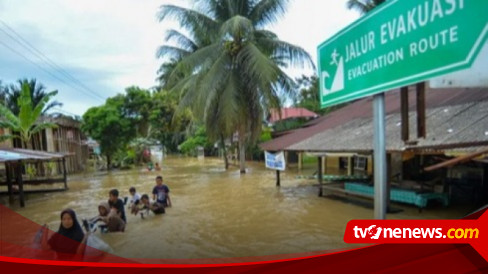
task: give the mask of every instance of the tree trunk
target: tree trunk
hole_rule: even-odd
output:
[[[240,168],[240,173],[242,174],[246,173],[245,153],[246,149],[245,148],[245,142],[244,133],[243,135],[240,131],[239,136],[239,150]]]
[[[108,154],[106,154],[107,162],[107,170],[110,170],[111,168],[111,156]]]
[[[221,143],[223,151],[224,161],[225,165],[225,169],[228,170],[229,166],[229,163],[227,155],[227,151],[226,149],[224,136],[222,134],[220,135],[221,139]]]

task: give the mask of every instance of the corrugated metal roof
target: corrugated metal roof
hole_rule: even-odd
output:
[[[428,89],[426,93],[426,100],[427,138],[419,140],[417,146],[422,147],[450,144],[477,142],[488,142],[488,119],[487,115],[488,89],[476,89]],[[272,151],[284,150],[313,151],[371,151],[373,130],[372,119],[372,97],[362,99],[310,122],[307,127],[295,130],[289,134],[272,140],[260,145],[262,149]],[[386,93],[385,100],[387,118],[387,149],[392,150],[402,150],[407,149],[401,139],[400,98],[399,89]],[[416,115],[413,111],[416,106],[415,92],[410,86],[409,99],[410,111],[409,116],[411,139],[416,139],[413,135],[416,131]],[[449,132],[450,127],[456,128],[456,132]]]
[[[431,148],[439,146],[445,146],[456,147],[468,143],[473,146],[477,144],[479,145],[488,144],[488,134],[484,134],[488,125],[488,102],[469,103],[456,106],[441,107],[427,110],[426,114],[427,134],[427,138],[417,139],[415,137],[416,131],[410,130],[410,140],[416,140],[416,145],[407,146],[401,139],[401,118],[399,113],[390,114],[386,116],[386,146],[388,151],[402,151],[417,148]],[[354,151],[369,152],[373,150],[373,123],[372,118],[357,118],[339,126],[324,131],[288,147],[287,150],[303,151],[349,152]],[[412,110],[409,114],[410,129],[414,127],[416,122],[416,114]]]
[[[8,149],[2,148],[0,151],[0,162],[4,162],[25,161],[38,161],[36,160],[44,161],[63,158],[68,154],[52,153],[41,151],[30,150],[22,149]]]

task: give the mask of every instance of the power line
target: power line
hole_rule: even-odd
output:
[[[58,65],[29,42],[25,39],[11,27],[6,23],[2,20],[0,18],[0,23],[1,23],[20,39],[24,44],[28,46],[28,51],[30,47],[33,51],[37,52],[37,54],[33,52],[35,54],[39,56],[46,61],[50,66],[69,78],[70,79],[86,90],[90,92],[96,96],[102,99],[106,99],[99,95],[73,76]],[[9,35],[11,38],[16,39],[14,38]],[[20,44],[18,41],[16,42]]]
[[[71,112],[67,111],[57,108],[51,108],[51,110],[58,112],[59,112],[73,116],[80,116],[82,115],[75,114]]]
[[[48,74],[52,77],[68,85],[70,84],[66,83],[63,79],[61,79],[33,61],[28,58],[24,55],[13,48],[11,47],[7,44],[0,40],[0,44],[1,44],[5,47],[18,55],[34,65]],[[75,86],[74,88],[76,88]]]
[[[72,81],[85,90],[80,90],[77,86],[73,86],[73,83],[67,82],[48,71],[44,68],[37,64],[21,53],[4,43],[0,41],[2,45],[3,45],[15,53],[33,64],[56,79],[67,85],[68,85],[85,94],[98,99],[105,100],[102,96],[87,87],[83,83],[67,72],[58,65],[44,54],[33,46],[19,34],[9,26],[2,20],[0,18],[0,22],[19,38],[21,41],[16,38],[0,27],[0,30],[7,35],[13,40],[33,54],[38,58],[44,61],[52,68],[58,72],[70,81]],[[88,91],[89,93],[85,92]]]

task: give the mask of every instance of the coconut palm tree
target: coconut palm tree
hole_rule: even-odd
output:
[[[19,112],[17,115],[4,105],[0,104],[0,117],[4,118],[0,120],[0,128],[7,128],[11,130],[11,132],[18,132],[20,136],[12,135],[6,135],[0,136],[0,142],[12,138],[20,138],[25,147],[31,149],[32,145],[30,141],[33,134],[40,132],[44,129],[56,127],[56,125],[52,123],[45,123],[47,122],[39,123],[37,121],[46,105],[52,97],[56,95],[58,91],[53,91],[46,94],[35,103],[33,101],[31,95],[30,87],[28,83],[24,83],[17,101],[17,105]]]
[[[387,0],[349,0],[346,4],[347,8],[356,10],[361,14],[365,14],[367,13],[379,5],[386,1]]]
[[[184,77],[178,80],[173,89],[182,92],[181,107],[190,107],[196,117],[200,117],[205,123],[208,135],[218,137],[222,134],[230,136],[237,131],[239,135],[240,165],[241,172],[245,173],[245,144],[256,140],[260,133],[264,112],[271,108],[281,108],[280,96],[293,92],[293,80],[281,69],[290,65],[313,65],[310,56],[301,48],[281,40],[273,33],[264,28],[275,21],[285,13],[287,1],[283,0],[199,0],[193,10],[171,5],[161,6],[160,19],[172,18],[178,20],[181,26],[191,33],[206,34],[210,39],[210,43],[181,58],[168,79],[174,79],[183,73]]]
[[[33,105],[38,105],[48,93],[49,94],[53,92],[47,93],[45,86],[39,83],[34,79],[29,80],[27,79],[20,79],[17,81],[17,85],[12,84],[5,88],[5,106],[12,111],[13,115],[18,115],[20,112],[20,107],[18,104],[18,100],[21,94],[24,84],[28,85],[30,93],[30,97],[32,101]],[[42,115],[43,114],[50,109],[59,106],[63,104],[57,101],[53,101],[47,103],[42,111]]]

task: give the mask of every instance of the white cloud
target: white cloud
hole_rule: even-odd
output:
[[[174,23],[159,23],[155,17],[161,4],[171,4],[188,6],[189,2],[181,0],[50,0],[3,0],[0,6],[0,18],[42,52],[93,90],[107,97],[123,91],[126,86],[135,85],[148,88],[155,84],[156,73],[161,61],[155,58],[156,49],[163,43],[164,30],[178,26]],[[346,10],[345,1],[296,0],[290,2],[289,11],[281,21],[272,27],[282,40],[301,46],[316,59],[316,46],[357,18],[357,14]],[[58,81],[0,44],[0,63],[4,64],[8,61],[10,67],[0,66],[0,72],[3,82],[11,82],[22,77],[34,77],[51,89],[60,90],[57,100],[64,102],[64,109],[81,115],[89,107],[103,103],[74,88]],[[41,64],[40,60],[16,43],[1,30],[6,28],[0,22],[0,41],[6,43],[35,62]],[[304,72],[308,75],[311,71],[290,71],[297,76]],[[84,96],[83,100],[79,100],[79,96]]]

